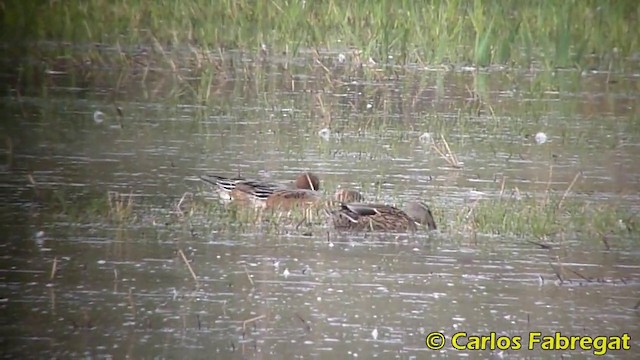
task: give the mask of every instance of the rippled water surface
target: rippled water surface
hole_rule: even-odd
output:
[[[576,227],[548,237],[487,234],[460,225],[469,204],[497,197],[502,192],[540,196],[550,189],[595,206],[615,206],[635,215],[640,207],[640,133],[638,72],[613,73],[566,70],[551,73],[515,70],[476,71],[385,67],[351,72],[327,56],[327,68],[334,82],[310,59],[299,59],[291,64],[242,62],[206,87],[209,101],[201,101],[203,73],[97,69],[79,76],[66,71],[43,70],[32,83],[14,84],[1,100],[5,119],[0,127],[5,141],[1,181],[1,312],[0,338],[3,357],[112,358],[421,358],[430,356],[511,357],[549,357],[538,348],[530,352],[511,350],[457,351],[448,344],[439,352],[425,348],[425,335],[438,330],[449,337],[462,330],[470,335],[526,336],[533,331],[587,336],[630,334],[632,351],[607,354],[631,358],[640,345],[640,251],[637,228],[598,235]],[[360,189],[370,200],[398,204],[420,198],[432,206],[440,230],[413,234],[338,234],[319,224],[301,227],[254,224],[231,215],[196,178],[206,172],[287,180],[306,169],[319,174],[327,195],[339,186]],[[431,147],[427,137],[439,140],[442,133],[465,167],[453,170]],[[131,193],[132,210],[122,222],[108,214],[126,202]],[[558,351],[554,356],[581,357],[592,352]],[[533,138],[542,131],[549,139],[538,145]],[[188,258],[196,279],[184,262]]]

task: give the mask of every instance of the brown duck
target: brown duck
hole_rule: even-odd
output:
[[[421,202],[411,202],[406,205],[405,211],[389,205],[379,204],[349,203],[342,203],[339,209],[328,212],[333,225],[338,230],[367,232],[365,231],[378,232],[409,232],[416,231],[419,225],[425,225],[430,230],[435,230],[437,227],[430,209],[427,205]]]

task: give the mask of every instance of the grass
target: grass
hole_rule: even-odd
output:
[[[119,223],[125,223],[132,220],[134,203],[134,197],[132,193],[127,194],[116,192],[110,191],[107,193],[108,201],[108,216],[112,222]]]
[[[551,193],[542,198],[528,195],[520,199],[514,196],[503,198],[480,201],[474,206],[467,209],[471,215],[469,224],[477,233],[523,236],[544,239],[564,234],[579,234],[584,237],[601,239],[610,234],[625,236],[638,231],[638,219],[634,215],[614,204],[608,204],[600,202],[592,202],[576,199],[569,199],[561,208],[559,197]]]
[[[455,218],[453,227],[474,233],[506,235],[533,238],[545,240],[566,234],[605,241],[606,248],[610,247],[606,240],[609,235],[630,236],[639,231],[640,218],[626,209],[621,208],[617,202],[591,201],[571,192],[581,173],[578,173],[565,191],[554,191],[548,187],[543,193],[523,194],[516,188],[506,194],[503,181],[499,196],[488,199],[481,199],[460,210]]]
[[[30,47],[23,40],[65,42],[80,44],[100,43],[115,46],[127,57],[136,46],[147,46],[167,60],[166,65],[175,69],[177,64],[172,60],[174,49],[186,50],[192,54],[192,59],[202,59],[204,54],[223,52],[227,49],[241,49],[258,56],[280,55],[293,56],[309,49],[332,49],[343,52],[352,59],[366,64],[370,58],[379,63],[458,64],[473,64],[481,66],[496,64],[528,66],[535,63],[547,68],[583,66],[607,67],[637,53],[640,39],[635,35],[640,17],[640,9],[633,0],[617,1],[523,1],[513,0],[491,1],[441,0],[418,2],[409,0],[313,1],[275,0],[266,2],[220,0],[216,1],[194,0],[178,2],[164,0],[154,1],[121,1],[92,0],[87,2],[71,1],[4,2],[2,16],[2,41],[11,44],[20,39],[19,48]],[[63,54],[70,50],[60,49]]]
[[[288,212],[279,212],[242,206],[233,203],[224,205],[215,200],[202,199],[197,197],[190,205],[190,210],[184,219],[188,220],[202,217],[203,213],[207,221],[208,225],[224,232],[250,233],[255,232],[275,234],[284,234],[292,232],[310,234],[314,226],[323,223],[322,207],[313,208],[305,210],[301,209],[294,209]]]
[[[70,192],[60,188],[56,189],[44,188],[37,183],[31,174],[27,177],[33,192],[33,196],[32,201],[40,206],[56,217],[63,217],[75,222],[101,222],[110,223],[119,226],[135,223],[138,219],[135,209],[135,196],[131,193],[123,193],[112,191],[107,191],[105,196],[92,193],[88,193],[82,194]]]

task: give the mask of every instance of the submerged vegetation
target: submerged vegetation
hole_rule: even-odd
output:
[[[225,49],[240,49],[255,53],[295,55],[308,49],[326,49],[347,52],[365,62],[370,58],[378,63],[471,64],[482,66],[497,64],[527,66],[535,62],[545,67],[609,67],[631,56],[637,56],[640,39],[637,35],[640,8],[634,0],[620,1],[520,1],[516,0],[488,1],[445,0],[424,2],[407,0],[395,1],[306,1],[302,0],[240,1],[114,1],[92,0],[88,1],[12,1],[3,3],[2,20],[2,42],[11,43],[16,40],[70,42],[77,44],[96,43],[116,46],[122,49],[149,45],[162,54],[174,48],[219,52]]]

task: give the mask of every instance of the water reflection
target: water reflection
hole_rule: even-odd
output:
[[[143,82],[133,82],[117,96],[122,117],[104,95],[116,88],[111,72],[96,71],[90,84],[78,84],[60,73],[22,92],[28,96],[2,98],[9,120],[1,126],[11,143],[2,172],[0,218],[4,235],[1,271],[2,342],[6,357],[210,357],[285,358],[308,354],[312,357],[340,356],[414,358],[432,355],[423,344],[428,332],[517,335],[524,336],[530,331],[576,335],[617,335],[629,331],[634,346],[638,346],[639,259],[636,234],[601,234],[604,240],[587,238],[579,229],[568,229],[557,240],[471,234],[452,227],[452,220],[467,203],[497,196],[502,181],[522,192],[540,193],[549,188],[565,190],[579,171],[583,175],[572,195],[637,211],[638,157],[637,97],[634,74],[619,74],[615,85],[606,83],[608,74],[559,72],[554,80],[548,74],[443,72],[404,69],[397,77],[362,77],[339,83],[323,92],[324,78],[306,65],[270,69],[251,79],[239,72],[214,91],[218,101],[205,108],[190,96],[171,96],[177,80],[155,73]],[[330,233],[323,226],[301,231],[224,224],[225,208],[178,212],[175,205],[186,192],[193,192],[193,201],[203,198],[202,186],[191,179],[209,169],[230,175],[267,173],[284,180],[305,169],[322,174],[329,195],[339,185],[360,189],[373,200],[399,204],[417,198],[427,201],[435,211],[441,231],[411,235],[350,235]],[[120,224],[99,211],[109,190],[133,195],[134,220]],[[454,171],[419,137],[426,132],[446,132],[465,168]],[[482,356],[524,356],[521,351],[482,351]],[[543,130],[549,137],[544,144],[535,144],[534,135]],[[178,251],[183,250],[197,278],[197,284]],[[453,357],[461,354],[447,345],[440,354]],[[482,95],[493,108],[479,105],[473,91]],[[325,128],[332,130],[328,139],[317,134]],[[474,111],[473,117],[463,117],[460,111]],[[546,356],[540,350],[526,355]]]

